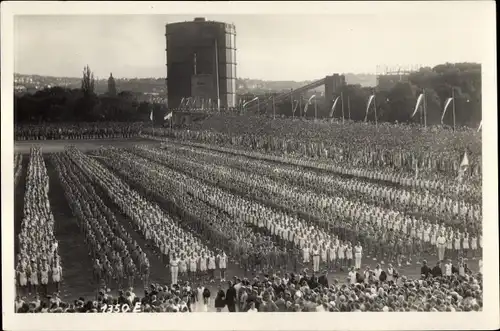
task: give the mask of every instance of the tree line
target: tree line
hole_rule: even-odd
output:
[[[466,126],[477,127],[481,120],[481,65],[474,63],[448,63],[429,68],[423,68],[409,75],[406,80],[395,84],[391,89],[384,90],[356,85],[346,85],[341,87],[337,94],[343,96],[344,106],[344,117],[357,121],[365,120],[367,102],[371,94],[375,94],[375,104],[378,122],[423,122],[420,113],[411,118],[419,94],[424,92],[427,112],[427,125],[440,124],[445,101],[454,94],[455,100],[455,122],[457,126]],[[81,88],[50,87],[32,94],[15,95],[14,116],[16,123],[31,122],[30,123],[83,121],[87,122],[100,121],[148,121],[151,111],[160,118],[167,112],[165,105],[147,102],[139,102],[131,92],[107,93],[98,96],[95,91],[95,79],[88,65],[83,69]],[[327,109],[322,102],[317,103],[317,113],[310,105],[305,117],[329,118],[331,109]],[[292,116],[292,105],[290,99],[276,106],[276,115]],[[453,112],[450,106],[443,121],[447,125],[453,125]],[[342,105],[339,99],[333,117],[338,118],[342,116]],[[375,117],[374,110],[370,109],[367,120],[374,121]],[[301,110],[297,109],[295,116],[301,116]],[[302,106],[306,105],[304,99]]]
[[[429,68],[422,68],[418,71],[410,74],[404,81],[398,82],[390,89],[385,90],[357,85],[346,85],[340,88],[336,95],[344,97],[338,101],[333,114],[333,118],[342,118],[342,99],[344,103],[344,118],[362,122],[366,117],[367,103],[371,95],[375,95],[375,104],[378,122],[423,123],[422,112],[418,111],[413,118],[411,116],[415,109],[418,96],[424,92],[426,105],[426,125],[440,125],[446,99],[454,96],[455,105],[455,122],[457,126],[466,126],[477,127],[481,120],[481,65],[474,63],[460,63],[454,64],[448,63]],[[308,106],[306,117],[311,118],[329,118],[331,108],[326,108],[318,97],[316,113],[313,105]],[[276,106],[276,115],[292,116],[292,108],[291,99]],[[450,104],[443,119],[443,124],[453,126],[453,103]],[[375,116],[373,105],[369,109],[367,121],[375,121]],[[297,108],[294,116],[303,116],[303,110]],[[303,109],[307,100],[304,98],[301,103]]]

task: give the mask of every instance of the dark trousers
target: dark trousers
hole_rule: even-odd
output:
[[[236,308],[235,303],[230,304],[228,303],[227,305],[229,312],[235,312],[236,310]]]

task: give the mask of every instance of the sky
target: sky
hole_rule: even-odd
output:
[[[485,28],[481,24],[480,10],[455,11],[447,16],[445,12],[382,14],[371,14],[261,15],[133,15],[19,15],[14,17],[14,68],[17,73],[57,76],[80,77],[82,69],[87,63],[98,78],[108,77],[111,71],[115,77],[166,77],[165,24],[191,20],[195,17],[203,16],[210,20],[232,23],[236,25],[237,69],[238,77],[271,80],[293,80],[297,81],[317,79],[335,73],[376,73],[378,65],[393,66],[431,66],[447,62],[481,62],[486,43],[491,41],[483,38]]]

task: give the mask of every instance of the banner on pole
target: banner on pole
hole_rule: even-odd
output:
[[[335,111],[336,106],[340,97],[338,97],[334,100],[329,116],[332,117],[333,117],[333,115]]]
[[[375,95],[371,95],[368,100],[367,105],[366,111],[365,118],[364,120],[366,121],[367,119],[370,107],[375,97]]]
[[[444,108],[441,119],[441,124],[445,124],[443,123],[445,115],[449,105],[450,105],[453,100],[453,98],[449,97],[451,98],[447,98],[445,102]]]
[[[413,118],[414,116],[415,115],[422,104],[424,95],[423,93],[419,95],[417,99],[416,105],[413,113],[412,114],[410,118]]]

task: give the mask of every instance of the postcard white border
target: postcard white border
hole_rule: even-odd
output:
[[[419,2],[261,2],[52,2],[1,2],[1,79],[2,168],[2,317],[4,329],[9,330],[236,330],[329,330],[346,329],[350,330],[457,329],[495,329],[500,327],[499,312],[498,236],[497,117],[496,87],[495,2],[477,1]],[[312,15],[317,14],[367,14],[388,15],[401,13],[422,14],[441,11],[445,25],[447,17],[458,11],[477,11],[477,21],[463,23],[482,27],[483,34],[477,37],[483,41],[482,80],[483,120],[483,146],[484,262],[484,311],[479,313],[392,313],[384,316],[380,313],[292,314],[283,313],[267,314],[220,313],[204,314],[126,314],[122,315],[84,314],[13,314],[14,288],[14,270],[13,241],[13,132],[13,15],[39,15],[154,14],[184,15],[237,14],[283,15],[290,14]],[[457,39],[461,36],[449,36]]]

